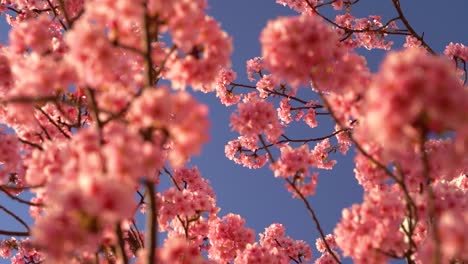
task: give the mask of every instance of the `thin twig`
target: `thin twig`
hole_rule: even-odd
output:
[[[0,191],[4,193],[10,198],[23,204],[25,204],[31,206],[35,206],[42,207],[45,205],[41,203],[32,203],[34,202],[27,201],[16,196],[10,193],[9,193],[8,189],[13,189],[9,187],[0,186]],[[23,190],[22,188],[21,190]]]
[[[13,212],[1,205],[0,206],[0,210],[2,210],[12,217],[18,222],[25,227],[28,232],[30,231],[30,229],[26,222]]]
[[[305,205],[312,218],[321,237],[329,254],[331,254],[331,255],[337,263],[342,263],[332,250],[327,241],[323,230],[317,217],[309,202],[308,201],[300,191],[295,184],[288,179],[285,179],[288,184],[292,187],[299,196]]]
[[[419,41],[420,41],[423,46],[431,53],[435,55],[436,53],[425,41],[413,28],[405,16],[401,8],[399,0],[392,0],[394,6],[398,14],[400,19],[411,34],[414,37]]]
[[[38,149],[42,151],[44,150],[41,145],[28,141],[18,137],[18,140],[22,143],[33,147]]]
[[[295,184],[288,179],[285,179],[288,184],[292,186],[292,187],[299,196],[304,203],[306,207],[308,212],[310,213],[318,231],[319,231],[321,237],[325,245],[328,252],[334,259],[337,263],[341,263],[340,261],[333,251],[332,251],[325,238],[325,235],[322,229],[318,219],[314,211],[310,205],[308,201],[296,186]],[[274,159],[271,153],[268,148],[265,147],[265,141],[261,135],[259,135],[260,142],[261,142],[267,153],[269,159],[271,163],[275,163]]]
[[[48,120],[50,122],[58,129],[60,133],[66,137],[67,139],[71,139],[70,135],[67,134],[60,126],[60,125],[55,122],[41,107],[37,106],[36,105],[36,109],[40,111]]]
[[[128,264],[129,262],[128,258],[125,251],[125,242],[123,237],[123,233],[121,228],[120,223],[117,223],[115,229],[116,234],[118,239],[118,254],[122,260],[123,264]]]
[[[0,235],[11,236],[17,236],[26,237],[30,236],[30,233],[29,232],[13,231],[4,230],[0,229]]]

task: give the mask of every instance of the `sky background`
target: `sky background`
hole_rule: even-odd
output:
[[[320,256],[315,250],[315,241],[319,235],[301,200],[293,199],[283,186],[285,181],[274,178],[270,169],[249,170],[233,163],[224,156],[224,146],[229,141],[235,139],[238,135],[232,132],[229,123],[229,117],[236,107],[224,107],[213,94],[194,93],[197,99],[210,106],[211,134],[211,142],[204,146],[202,155],[192,159],[191,164],[198,166],[203,176],[209,179],[216,193],[218,206],[221,207],[220,217],[232,212],[240,215],[246,219],[248,227],[253,228],[257,234],[273,223],[282,223],[286,228],[287,235],[293,238],[307,241],[314,250],[314,259]],[[298,15],[294,11],[275,3],[275,0],[208,0],[209,6],[208,13],[221,23],[223,28],[233,38],[234,52],[231,65],[238,75],[237,83],[248,83],[245,71],[245,60],[261,55],[259,36],[267,21],[280,16]],[[424,32],[425,39],[437,52],[441,53],[449,42],[458,42],[468,44],[467,16],[468,0],[401,0],[401,5],[409,21],[419,33]],[[329,156],[338,161],[333,171],[319,171],[319,179],[316,194],[309,199],[320,221],[325,233],[332,233],[335,226],[341,217],[341,210],[362,201],[362,189],[355,180],[353,170],[353,149],[344,158],[340,153]],[[356,18],[376,14],[383,15],[383,21],[396,15],[390,0],[361,0],[352,10]],[[329,134],[332,129],[327,117],[318,116],[319,127],[312,129],[302,126],[289,130],[288,134],[298,138],[320,137]],[[371,70],[375,72],[385,52],[360,49],[359,53],[367,58]],[[16,211],[26,212],[27,208],[11,202],[4,196],[0,196],[0,204]],[[21,228],[12,222],[7,216],[0,212],[0,229]],[[0,41],[7,46],[7,27],[2,17],[0,26]],[[400,48],[403,38],[396,42],[395,48]],[[310,99],[309,89],[304,87],[306,96]],[[0,259],[0,263],[9,263],[4,261]]]

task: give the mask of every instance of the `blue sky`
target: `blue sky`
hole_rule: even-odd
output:
[[[285,224],[287,235],[297,239],[307,240],[313,248],[318,234],[302,202],[291,198],[290,194],[286,191],[281,180],[274,178],[272,172],[268,169],[253,170],[245,169],[235,164],[224,156],[224,146],[228,141],[236,138],[237,134],[231,132],[229,125],[229,116],[236,107],[224,107],[213,94],[196,93],[196,98],[210,106],[211,132],[211,141],[203,149],[202,155],[193,159],[191,164],[198,166],[202,174],[210,180],[218,198],[218,204],[221,208],[220,217],[231,212],[242,215],[247,221],[247,226],[255,229],[257,234],[273,223]],[[238,73],[238,82],[247,83],[245,71],[245,60],[261,55],[258,36],[268,20],[287,15],[296,15],[296,13],[283,6],[276,4],[274,0],[238,0],[234,1],[218,0],[209,0],[209,13],[222,23],[222,27],[233,37],[234,51],[232,62],[233,69]],[[468,45],[467,15],[468,1],[462,0],[439,1],[435,0],[400,0],[401,4],[408,19],[416,30],[420,33],[424,32],[425,39],[437,52],[441,52],[449,42],[460,42]],[[342,209],[362,200],[362,189],[357,185],[353,172],[353,160],[354,153],[352,149],[345,158],[340,154],[331,155],[338,163],[333,171],[320,171],[316,195],[309,199],[326,233],[332,233],[334,227],[340,218]],[[395,17],[390,0],[362,0],[357,6],[354,16],[366,16],[370,14],[380,14],[385,18]],[[302,126],[290,131],[294,135],[306,137],[317,137],[329,134],[331,126],[326,117],[318,117],[320,127],[313,129],[308,129]],[[359,50],[361,54],[366,56],[372,71],[376,70],[384,52]],[[5,229],[13,224],[3,213],[0,217],[0,227]],[[0,40],[6,46],[7,34],[4,22],[2,20]],[[1,204],[11,209],[17,206],[1,195]],[[18,210],[25,211],[26,207],[20,206]],[[315,257],[320,256],[315,252]]]

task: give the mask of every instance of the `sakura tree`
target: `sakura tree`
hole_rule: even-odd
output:
[[[247,83],[238,81],[230,63],[233,46],[231,38],[214,18],[207,15],[208,2],[202,0],[0,0],[0,10],[10,27],[8,45],[0,47],[0,163],[0,189],[12,202],[28,206],[33,221],[26,221],[17,211],[0,203],[4,221],[16,221],[24,230],[0,228],[0,256],[14,263],[303,263],[342,263],[347,256],[357,263],[383,263],[400,259],[408,263],[468,263],[468,126],[467,47],[459,43],[450,43],[443,54],[437,54],[411,24],[398,0],[390,0],[395,16],[387,21],[374,13],[365,18],[354,17],[353,9],[366,3],[356,0],[276,0],[278,4],[292,8],[298,14],[268,21],[260,36],[261,53],[246,62]],[[226,143],[225,152],[227,159],[250,169],[269,168],[271,176],[283,181],[285,189],[304,206],[319,234],[315,246],[320,255],[314,257],[311,244],[288,236],[285,225],[273,223],[257,236],[241,215],[233,213],[221,214],[214,190],[199,168],[186,165],[193,156],[202,154],[202,146],[209,141],[209,107],[195,100],[192,91],[216,94],[222,104],[233,107],[230,126],[239,136]],[[352,156],[355,163],[354,175],[364,190],[363,202],[342,210],[342,218],[333,230],[324,230],[309,198],[314,195],[322,170],[336,169],[336,155]],[[295,138],[289,134],[292,128],[302,126],[311,131],[322,124],[319,115],[335,123],[334,129],[321,137]],[[388,51],[377,72],[372,72],[367,65],[367,59],[356,51],[361,47]],[[162,188],[162,179],[169,179],[171,186]],[[404,46],[395,45],[394,40],[405,39]]]

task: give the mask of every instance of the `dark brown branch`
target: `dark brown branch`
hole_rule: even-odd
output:
[[[18,137],[18,139],[21,143],[31,146],[40,150],[43,151],[44,149],[38,144],[28,141]]]
[[[125,50],[130,51],[139,55],[145,56],[145,52],[144,52],[141,50],[132,46],[130,46],[120,42],[118,38],[111,42],[114,46]]]
[[[120,258],[121,259],[123,264],[128,264],[129,262],[128,258],[126,254],[125,247],[125,242],[123,237],[123,233],[121,228],[120,223],[117,223],[115,229],[116,234],[118,239],[118,246],[117,253]]]
[[[278,143],[295,142],[304,143],[320,141],[333,137],[342,132],[346,132],[350,130],[350,128],[343,128],[345,129],[340,129],[326,136],[314,138],[306,139],[291,139],[287,137],[287,136],[283,134],[282,137],[286,138],[285,139],[277,142]]]
[[[19,96],[17,97],[12,97],[4,100],[0,100],[0,104],[19,103],[38,103],[40,104],[58,100],[60,98],[56,96],[41,96],[37,97],[33,96],[31,97],[23,96]]]
[[[10,6],[7,6],[7,9],[16,13],[16,14],[20,14],[21,12],[21,11],[14,8]]]
[[[307,104],[308,102],[297,97],[288,95],[277,91],[272,90],[264,89],[266,91],[271,94],[272,94],[288,98],[295,101],[299,102],[303,104]],[[234,87],[240,87],[252,89],[257,89],[257,87],[256,86],[243,84],[231,82],[232,83],[228,84]],[[317,105],[316,106],[312,106],[312,108],[320,108],[323,106]]]
[[[414,37],[419,41],[420,41],[423,46],[431,53],[435,55],[436,53],[425,41],[413,28],[405,16],[401,8],[399,0],[392,0],[394,6],[398,14],[400,19],[411,34]]]
[[[161,66],[160,64],[155,72],[155,74],[156,80],[155,84],[156,86],[160,79],[160,77],[159,76],[164,69],[167,62],[169,58],[172,54],[175,50],[176,52],[177,46],[175,45],[173,45],[166,56],[165,57],[161,63]]]
[[[337,256],[334,253],[331,249],[331,248],[328,244],[325,238],[325,235],[322,229],[318,219],[314,211],[310,205],[308,201],[296,186],[295,184],[288,179],[285,179],[288,184],[292,187],[299,196],[304,203],[307,209],[307,210],[311,215],[314,222],[316,226],[316,228],[319,232],[328,252],[334,259],[337,263],[341,263]],[[275,163],[274,159],[271,153],[266,145],[264,140],[262,136],[260,135],[259,134],[259,138],[261,142],[267,153],[269,159],[271,163]]]
[[[37,106],[36,109],[40,111],[48,120],[50,122],[58,129],[60,133],[66,137],[67,139],[71,139],[70,135],[69,135],[63,130],[61,126],[54,121],[41,107]]]
[[[4,230],[0,229],[0,235],[11,236],[17,236],[26,237],[30,236],[30,233],[28,232],[12,231]]]
[[[103,133],[103,129],[104,125],[100,119],[99,114],[99,108],[97,104],[97,101],[95,97],[94,90],[93,90],[89,87],[86,88],[86,93],[90,100],[89,102],[91,109],[90,109],[94,120],[96,123],[98,131],[99,140],[100,146],[104,143]]]
[[[305,143],[321,141],[332,137],[342,132],[346,132],[350,130],[350,128],[344,128],[346,129],[341,129],[334,132],[328,135],[321,137],[305,139],[291,139],[284,134],[280,135],[285,139],[274,142],[276,143],[267,144],[263,141],[264,146],[261,147],[256,150],[263,150],[276,145],[290,142],[297,143]],[[250,150],[244,149],[241,150],[244,151],[248,151]]]
[[[299,196],[305,205],[313,220],[315,224],[317,230],[318,230],[321,237],[327,250],[327,251],[333,258],[337,263],[342,263],[332,250],[330,246],[329,246],[322,228],[318,219],[314,211],[310,205],[308,201],[300,191],[295,184],[288,179],[285,179],[286,181],[294,190]]]
[[[169,176],[171,180],[177,189],[178,191],[182,191],[182,187],[181,189],[180,187],[173,176],[171,172],[165,167],[163,168],[164,170]]]
[[[133,219],[132,220],[133,229],[132,227],[130,227],[130,231],[131,231],[133,235],[136,239],[138,243],[138,247],[140,248],[144,248],[144,242],[141,237],[140,232],[138,228],[138,227]]]
[[[9,189],[16,191],[23,191],[29,189],[43,188],[45,186],[42,184],[38,185],[24,186],[19,187],[15,186],[4,185],[0,185],[0,188]]]
[[[14,218],[18,222],[25,227],[28,232],[30,231],[30,229],[26,222],[13,212],[1,205],[0,206],[0,210],[2,210],[9,215]]]
[[[41,207],[45,205],[41,203],[34,203],[20,198],[10,193],[9,194],[8,188],[13,189],[9,187],[0,186],[0,191],[4,193],[10,198],[23,204],[25,204],[31,206],[36,206]]]
[[[154,183],[149,180],[145,180],[147,204],[150,206],[147,211],[146,228],[146,240],[145,245],[147,246],[148,258],[147,264],[155,264],[155,258],[156,256],[155,251],[157,244],[157,212],[156,201],[155,196]]]
[[[65,4],[63,0],[58,0],[60,8],[61,13],[62,12],[66,22],[67,22],[69,28],[73,27],[72,26],[72,22],[70,18],[66,9],[66,8]]]
[[[67,31],[68,29],[67,27],[59,17],[57,12],[56,12],[55,8],[51,2],[50,0],[47,0],[47,2],[50,8],[53,13],[55,18],[57,18],[57,19],[61,25],[63,29],[63,30]]]
[[[151,44],[151,33],[150,31],[151,23],[149,15],[145,12],[143,22],[143,35],[144,57],[144,72],[145,76],[144,77],[146,89],[152,86],[155,79],[154,76],[155,76],[153,70],[153,64],[151,54],[152,49]]]

